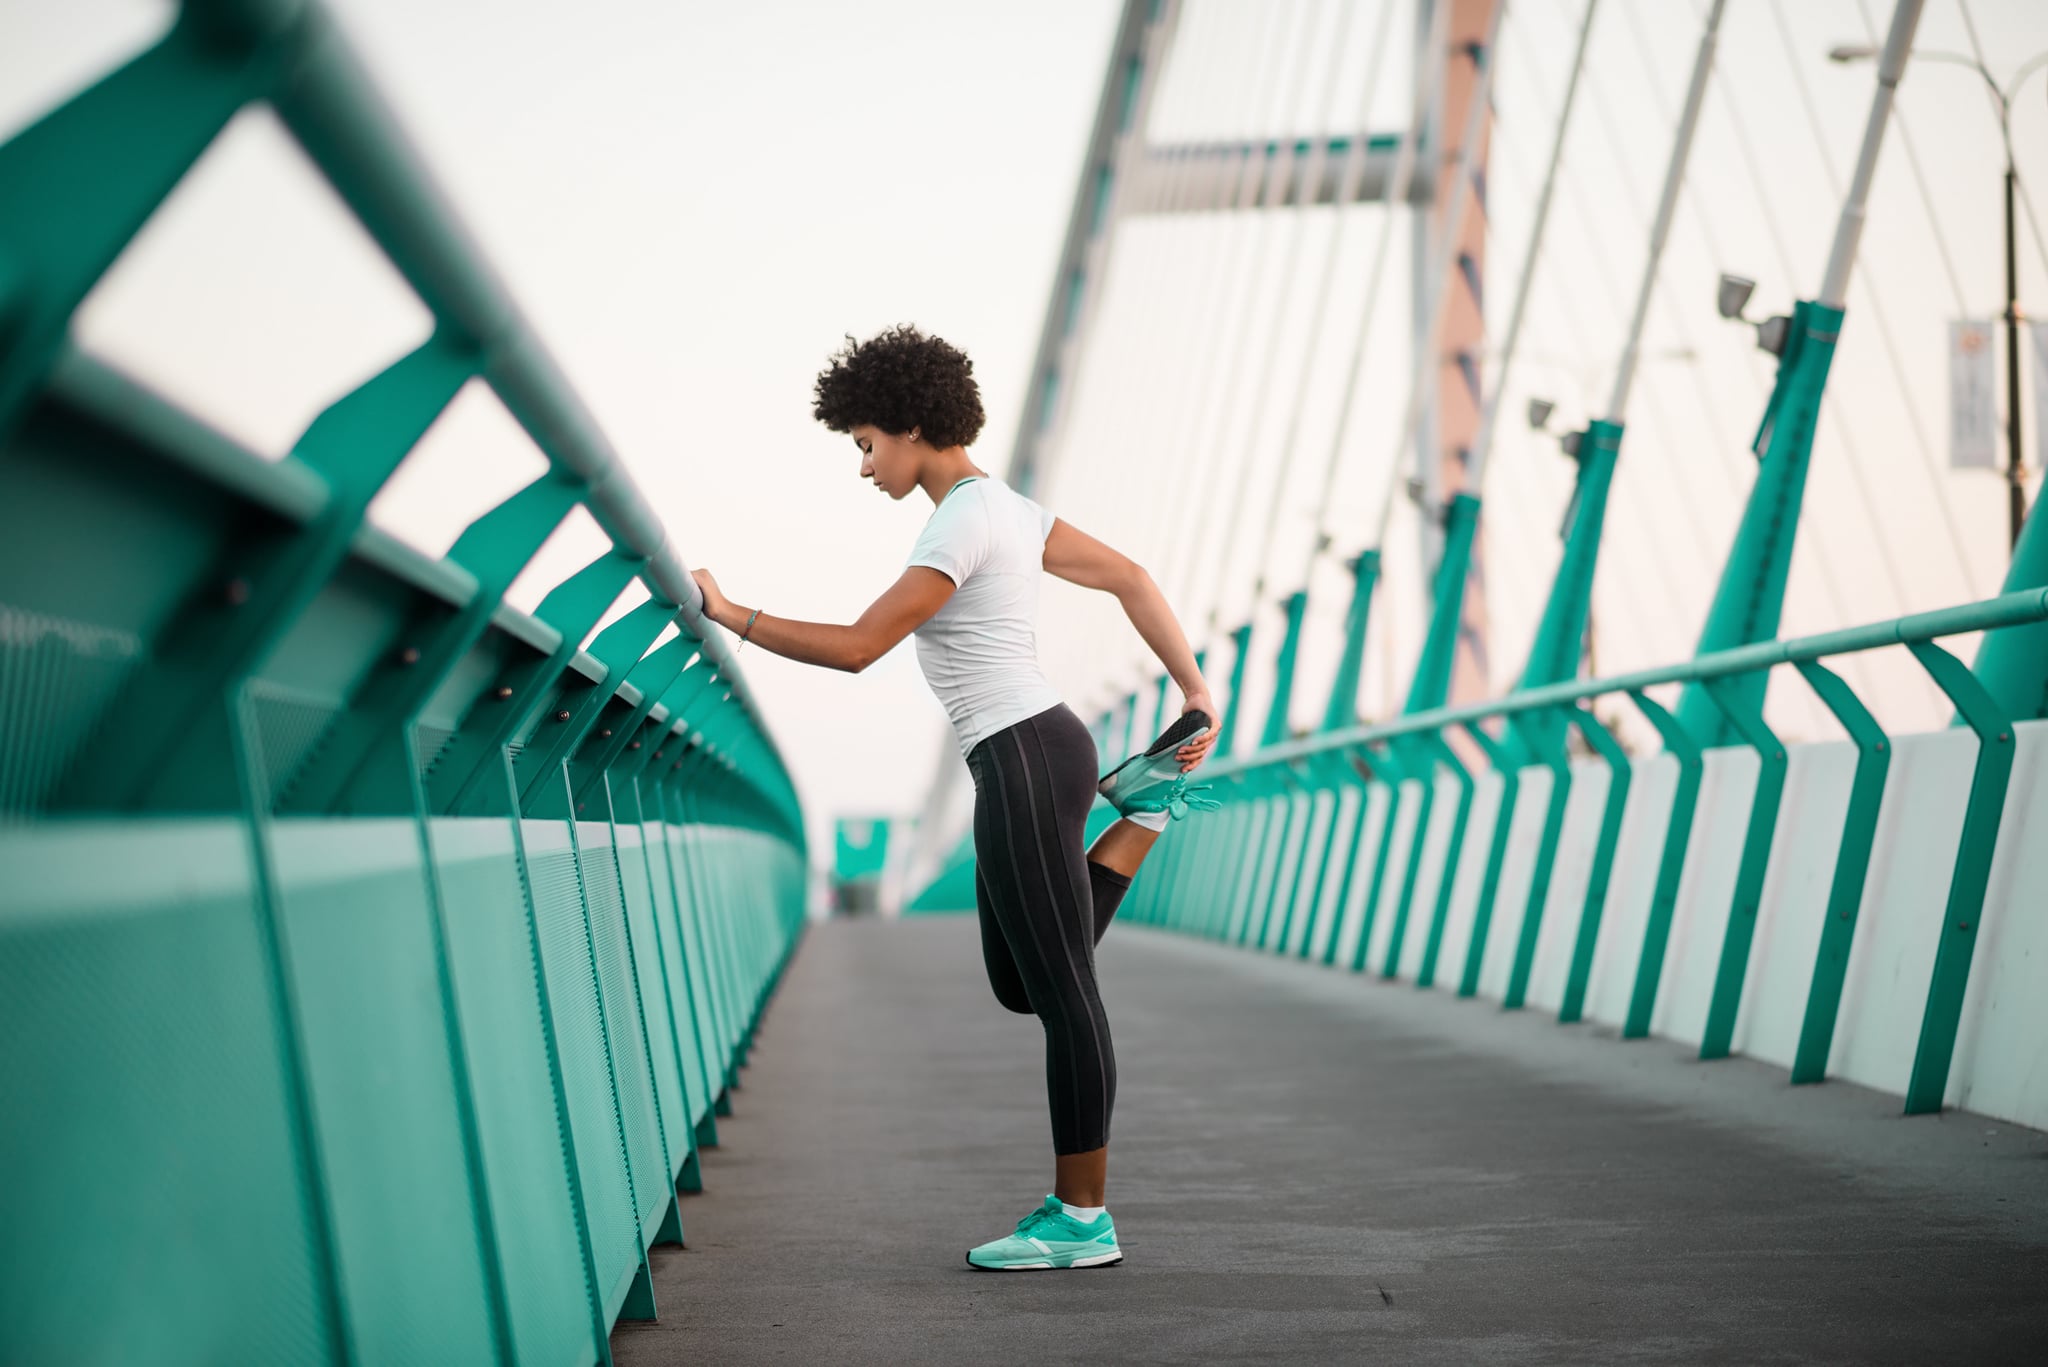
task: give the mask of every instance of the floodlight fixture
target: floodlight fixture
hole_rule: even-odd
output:
[[[1790,318],[1784,315],[1776,315],[1756,324],[1757,342],[1759,348],[1776,356],[1783,356],[1789,334]]]
[[[1544,398],[1530,398],[1527,405],[1527,417],[1529,425],[1532,429],[1540,431],[1544,429],[1555,410],[1555,402]]]
[[[1741,320],[1744,310],[1755,288],[1755,280],[1724,272],[1720,275],[1717,297],[1717,310],[1724,319]]]

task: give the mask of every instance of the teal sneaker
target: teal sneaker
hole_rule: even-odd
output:
[[[1208,791],[1208,785],[1189,785],[1174,754],[1179,748],[1208,734],[1212,720],[1200,710],[1182,714],[1148,749],[1127,759],[1099,781],[1097,790],[1122,815],[1165,811],[1175,818],[1185,817],[1189,809],[1214,810],[1221,804],[1199,795]]]
[[[1113,1266],[1123,1261],[1112,1219],[1106,1210],[1092,1222],[1083,1222],[1065,1213],[1061,1200],[1049,1194],[1042,1205],[1018,1223],[1014,1233],[968,1251],[967,1263],[980,1270],[1045,1270]]]

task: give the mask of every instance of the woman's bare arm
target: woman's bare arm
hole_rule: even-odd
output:
[[[748,643],[799,662],[859,674],[936,613],[956,590],[953,581],[940,571],[924,566],[911,567],[850,625],[819,623],[775,616],[733,603],[724,595],[708,570],[692,571],[705,596],[705,616],[736,634],[745,632]]]
[[[1188,642],[1163,593],[1145,569],[1116,550],[1057,518],[1045,543],[1043,565],[1047,572],[1083,587],[1115,595],[1132,624],[1183,693],[1187,710],[1199,708],[1216,721],[1218,714]],[[1218,734],[1213,726],[1208,736],[1181,752],[1185,768],[1205,757]]]

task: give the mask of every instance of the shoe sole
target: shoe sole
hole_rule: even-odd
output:
[[[1181,715],[1147,750],[1128,758],[1098,781],[1098,785],[1138,760],[1153,758],[1197,739],[1208,732],[1212,725],[1212,719],[1205,713],[1198,711]]]
[[[1029,1263],[994,1266],[974,1263],[969,1256],[968,1265],[977,1271],[998,1272],[1029,1270],[1068,1270],[1118,1266],[1123,1260],[1122,1252],[1118,1252],[1080,1259],[1064,1266],[1045,1261]]]

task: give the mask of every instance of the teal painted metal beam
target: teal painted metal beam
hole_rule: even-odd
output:
[[[1740,856],[1700,1050],[1701,1059],[1723,1058],[1730,1052],[1788,768],[1787,752],[1759,712],[1748,710],[1739,694],[1739,676],[1708,681],[1702,685],[1738,736],[1756,753],[1760,766]]]
[[[1569,755],[1563,739],[1563,725],[1533,727],[1543,738],[1536,743],[1537,763],[1550,771],[1551,781],[1528,892],[1503,1001],[1503,1009],[1519,1009],[1524,1004],[1535,953],[1545,913],[1559,841],[1573,783]]]
[[[2016,747],[2012,721],[1989,692],[1957,658],[1928,640],[1907,643],[1916,660],[1957,707],[1979,744],[1926,1003],[1906,1093],[1905,1110],[1909,1114],[1937,1112],[1942,1107]]]
[[[1480,701],[1299,738],[1252,755],[1212,762],[1211,781],[1326,750],[1335,751],[1610,695],[1624,694],[1667,684],[1689,684],[1724,675],[1748,674],[1790,664],[1981,631],[1993,631],[2048,620],[2048,589],[2031,590],[1813,635],[1753,644],[1678,663],[1592,679],[1574,680]]]
[[[1361,913],[1359,930],[1350,965],[1352,973],[1365,972],[1371,938],[1384,890],[1393,837],[1401,812],[1401,784],[1411,776],[1404,753],[1390,744],[1371,762],[1386,794],[1380,837],[1376,843],[1371,872]],[[1352,870],[1347,869],[1347,880]]]
[[[1703,748],[1682,721],[1638,689],[1629,693],[1630,700],[1658,732],[1667,751],[1678,764],[1678,776],[1661,850],[1622,1036],[1626,1039],[1648,1037],[1683,870],[1689,846],[1703,771]]]
[[[2048,622],[1987,634],[1980,644],[1973,672],[1991,699],[2008,718],[2017,721],[2048,719]],[[2048,586],[2048,517],[2042,516],[2038,502],[2024,524],[2001,590],[2007,594]],[[1957,724],[1968,724],[1958,715]]]
[[[1612,875],[1612,870],[1633,777],[1631,759],[1609,729],[1585,706],[1574,706],[1567,715],[1607,766],[1609,781],[1572,952],[1558,1017],[1561,1024],[1580,1021]]]
[[[1428,988],[1434,985],[1444,932],[1462,858],[1463,845],[1477,784],[1463,760],[1439,732],[1431,732],[1424,741],[1435,749],[1437,759],[1452,775],[1459,790],[1448,835],[1439,886],[1431,915],[1416,979],[1417,988]]]
[[[1454,496],[1443,512],[1444,542],[1432,591],[1432,612],[1403,712],[1409,716],[1441,707],[1448,696],[1481,506],[1477,497],[1462,492]],[[1384,977],[1394,977],[1409,916],[1435,796],[1435,753],[1430,747],[1400,745],[1390,750],[1400,777],[1418,784],[1418,804],[1389,926],[1388,951],[1381,970]],[[1387,816],[1380,835],[1364,922],[1354,969],[1363,970],[1367,935],[1373,926],[1401,806],[1400,783],[1390,785]]]
[[[1505,741],[1496,739],[1473,720],[1464,724],[1464,729],[1483,753],[1501,780],[1501,793],[1477,891],[1467,947],[1456,990],[1458,997],[1475,997],[1490,934],[1499,881],[1519,799],[1519,773],[1522,766]]]
[[[1276,660],[1275,683],[1260,741],[1261,746],[1272,746],[1287,737],[1296,666],[1307,600],[1306,590],[1296,590],[1284,602],[1285,625],[1282,642]]]
[[[1219,758],[1231,755],[1235,750],[1236,729],[1242,705],[1244,680],[1253,630],[1253,623],[1247,622],[1232,630],[1233,658],[1223,716],[1215,751]]]
[[[1443,514],[1444,542],[1432,590],[1432,613],[1402,714],[1413,715],[1441,707],[1448,696],[1471,561],[1481,513],[1481,500],[1462,491],[1451,499]]]
[[[1697,655],[1770,640],[1777,635],[1823,395],[1843,318],[1843,309],[1803,300],[1795,305],[1776,382],[1752,447],[1760,458],[1757,476],[1699,639]],[[1688,684],[1676,709],[1679,721],[1706,749],[1737,742],[1738,737],[1722,712],[1700,687]],[[1739,685],[1735,696],[1746,712],[1761,712],[1765,680],[1760,675]]]
[[[1321,728],[1324,733],[1356,725],[1358,720],[1357,699],[1362,677],[1363,661],[1372,599],[1381,565],[1381,552],[1374,548],[1362,552],[1352,563],[1353,584],[1344,630],[1344,638]]]
[[[1856,759],[1811,981],[1790,1079],[1796,1085],[1824,1080],[1875,836],[1891,755],[1887,734],[1842,678],[1817,661],[1801,661],[1795,667],[1842,725],[1856,748]]]

